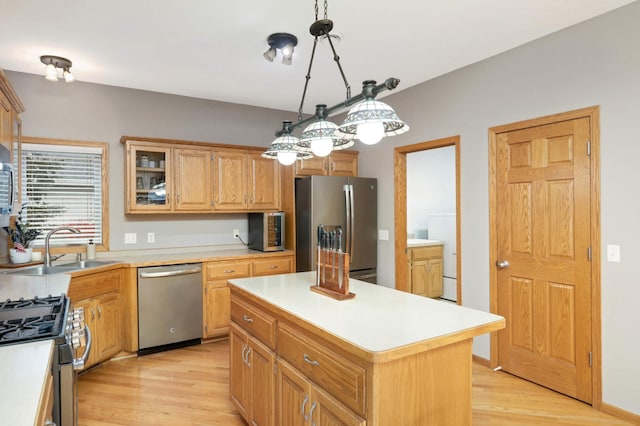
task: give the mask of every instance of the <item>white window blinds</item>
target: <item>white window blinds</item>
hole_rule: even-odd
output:
[[[51,239],[57,245],[86,244],[91,239],[97,244],[103,244],[102,215],[102,149],[82,146],[72,146],[37,144],[26,144],[22,145],[22,201],[26,205],[22,213],[22,220],[32,227],[43,231],[31,245],[38,247],[44,245],[44,238],[49,231],[59,226],[70,226],[80,230],[79,235],[64,231],[53,235]]]

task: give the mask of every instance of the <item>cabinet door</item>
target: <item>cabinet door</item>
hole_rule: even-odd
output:
[[[203,338],[209,338],[228,334],[230,321],[230,291],[226,284],[226,281],[216,281],[205,284],[204,305],[204,321]]]
[[[10,154],[12,151],[12,108],[8,100],[1,91],[0,94],[0,143]],[[12,162],[12,158],[9,156],[2,161]]]
[[[132,144],[127,147],[127,180],[126,185],[127,195],[126,212],[165,212],[172,210],[171,161],[171,149],[167,148]]]
[[[436,259],[431,259],[426,263],[428,263],[427,268],[428,275],[427,282],[427,297],[436,298],[442,296],[443,288],[443,269],[442,258]]]
[[[248,171],[248,192],[249,196],[248,203],[248,208],[252,210],[276,210],[280,209],[280,164],[272,159],[263,158],[260,154],[248,154],[247,157],[249,166]]]
[[[428,267],[428,261],[424,260],[416,261],[412,262],[411,275],[411,293],[423,296],[427,296]]]
[[[258,426],[273,426],[275,422],[274,402],[275,376],[274,368],[275,362],[275,354],[268,348],[252,337],[249,337],[249,352],[247,357],[251,376],[251,397],[250,424]]]
[[[207,150],[174,149],[175,167],[175,210],[184,211],[210,211],[212,194],[211,185],[211,152]]]
[[[98,350],[97,345],[97,338],[98,340],[96,320],[97,319],[95,303],[93,299],[86,299],[78,301],[73,301],[73,308],[84,308],[84,317],[85,325],[88,327],[92,337],[92,346],[90,350],[89,355],[85,363],[85,369],[90,367],[96,363],[98,358],[97,355]],[[85,347],[75,350],[75,358],[80,358],[84,352]]]
[[[278,358],[277,363],[276,404],[276,413],[279,426],[304,426],[309,418],[308,414],[310,409],[310,386],[308,381],[290,365]]]
[[[296,160],[296,168],[295,172],[296,176],[324,175],[328,175],[328,157],[312,157],[314,158],[303,160]]]
[[[213,176],[213,186],[214,210],[219,211],[225,211],[242,210],[246,209],[247,204],[246,181],[246,154],[232,151],[218,151],[214,153]]]
[[[95,304],[97,325],[96,328],[97,357],[99,362],[110,358],[116,354],[121,350],[121,314],[119,293],[113,292],[98,297]]]
[[[336,176],[358,176],[358,153],[350,153],[337,151],[331,152],[330,160],[329,175]]]
[[[245,332],[233,324],[231,324],[230,331],[230,394],[232,402],[234,403],[240,414],[248,423],[249,419],[250,385],[251,385],[248,366],[245,358],[248,347],[248,337]]]
[[[363,426],[367,423],[364,419],[357,415],[345,406],[320,389],[314,386],[312,393],[312,401],[310,409],[311,424],[319,426]]]

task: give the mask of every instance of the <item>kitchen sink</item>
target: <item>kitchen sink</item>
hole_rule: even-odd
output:
[[[11,275],[35,275],[39,276],[55,274],[72,272],[89,268],[93,268],[121,262],[119,261],[85,260],[65,264],[55,265],[49,267],[41,265],[19,269],[5,273]]]

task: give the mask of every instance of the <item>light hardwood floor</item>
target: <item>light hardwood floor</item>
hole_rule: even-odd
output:
[[[138,425],[246,425],[230,402],[228,390],[229,371],[228,366],[228,341],[221,341],[139,357],[134,357],[110,362],[82,374],[79,379],[79,426]],[[473,425],[604,425],[611,426],[632,424],[600,412],[587,405],[503,372],[497,372],[474,363],[473,372]]]

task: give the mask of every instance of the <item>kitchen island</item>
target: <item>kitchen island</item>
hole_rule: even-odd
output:
[[[230,388],[231,398],[247,421],[262,424],[301,424],[308,419],[319,424],[330,420],[336,424],[359,425],[467,425],[471,424],[471,366],[473,337],[504,328],[504,317],[438,301],[351,279],[349,284],[356,297],[350,300],[338,301],[308,290],[315,277],[315,272],[300,273],[230,280],[232,325],[230,340],[231,373]]]

